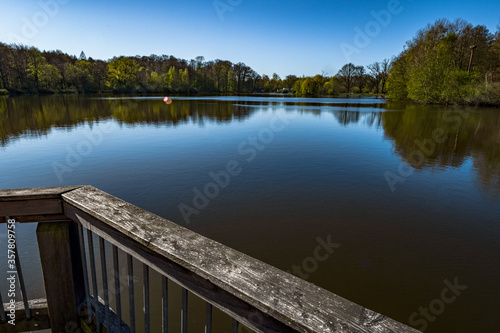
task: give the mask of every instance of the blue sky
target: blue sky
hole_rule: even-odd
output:
[[[400,53],[406,41],[413,37],[418,30],[440,18],[456,19],[460,17],[475,25],[482,24],[492,31],[496,31],[500,18],[500,1],[473,1],[457,0],[453,1],[401,0],[371,1],[359,0],[303,1],[267,0],[207,0],[157,1],[35,0],[4,1],[0,15],[0,42],[19,42],[37,47],[42,50],[58,50],[78,56],[82,50],[89,56],[98,59],[108,59],[116,55],[138,55],[165,54],[187,59],[202,55],[208,60],[221,59],[245,63],[261,74],[271,75],[275,72],[284,77],[289,74],[302,75],[328,74],[333,75],[348,61],[364,66]],[[377,22],[372,13],[383,13]],[[359,34],[365,34],[364,40]]]

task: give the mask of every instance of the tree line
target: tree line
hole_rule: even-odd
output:
[[[498,70],[500,63],[500,30],[494,35],[483,25],[474,26],[462,20],[452,22],[442,19],[418,32],[412,40],[408,41],[403,52],[394,58],[375,62],[365,67],[349,63],[345,65],[332,77],[325,74],[307,77],[287,76],[283,79],[276,75],[260,75],[244,63],[233,63],[227,60],[206,61],[202,55],[191,60],[180,59],[170,55],[158,55],[127,57],[123,56],[104,61],[87,58],[83,50],[79,57],[69,55],[60,51],[41,51],[36,48],[23,45],[0,43],[0,92],[16,94],[31,93],[62,93],[67,92],[90,93],[116,92],[121,93],[195,93],[199,92],[222,93],[259,93],[279,92],[313,96],[360,93],[386,94],[393,99],[429,103],[499,103]]]
[[[262,79],[255,71],[243,63],[234,64],[224,60],[207,61],[201,56],[189,61],[166,55],[137,56],[133,57],[115,57],[107,61],[88,59],[83,51],[78,58],[59,51],[41,51],[34,47],[14,44],[8,45],[0,43],[0,88],[14,94],[35,93],[71,92],[88,93],[119,92],[158,92],[185,93],[206,92],[237,93],[252,92],[257,90],[258,81]]]
[[[500,104],[500,24],[496,33],[492,33],[483,25],[475,26],[461,19],[451,22],[445,19],[441,19],[419,31],[413,39],[407,42],[404,51],[393,59],[388,81],[388,92],[391,99],[408,100],[423,103],[443,103]]]
[[[301,95],[319,95],[345,93],[361,93],[365,92],[386,93],[386,83],[391,63],[388,59],[365,67],[346,64],[335,76],[329,77],[324,74],[311,77],[298,77],[290,74],[283,80],[277,74],[261,76],[244,63],[232,63],[226,60],[207,61],[201,56],[189,61],[166,55],[159,55],[127,57],[123,56],[104,61],[87,58],[83,50],[78,58],[59,51],[41,51],[36,48],[23,45],[8,45],[0,43],[0,88],[14,94],[33,93],[77,92],[82,93],[120,92],[185,93],[210,92],[223,93],[292,92]]]

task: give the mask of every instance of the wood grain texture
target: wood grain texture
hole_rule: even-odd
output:
[[[37,299],[33,299],[28,301],[29,308],[33,310],[47,308],[47,299],[43,298],[39,298]],[[17,301],[15,304],[15,309],[19,311],[24,309],[24,305],[23,301]],[[10,303],[4,303],[4,308],[6,308],[9,304]]]
[[[43,215],[47,214],[50,215],[61,214],[63,213],[62,206],[62,200],[58,199],[40,199],[38,200],[32,200],[14,201],[0,202],[0,216],[15,216],[22,215],[26,216],[33,215]]]
[[[51,327],[53,332],[65,332],[68,324],[76,325],[79,321],[78,306],[84,298],[84,289],[77,230],[75,222],[62,222],[58,223],[39,223],[36,231],[46,294],[48,305]]]
[[[148,266],[167,277],[181,286],[188,289],[202,299],[215,305],[226,313],[253,328],[258,332],[270,332],[277,333],[298,332],[280,322],[233,295],[223,290],[209,281],[200,277],[178,264],[168,259],[117,231],[94,217],[70,205],[65,204],[65,211],[68,216],[77,221],[97,235],[102,237]],[[258,322],[252,325],[251,321],[257,318]]]
[[[305,332],[419,332],[412,328],[374,312],[305,281],[237,251],[114,197],[90,186],[85,186],[63,194],[65,216],[84,223],[87,228],[129,253],[143,260],[153,268],[164,274],[169,275],[168,266],[184,268],[185,276],[168,276],[185,287],[187,280],[193,281],[193,285],[200,284],[227,297],[231,296],[243,302],[241,306],[248,304],[260,313],[266,314],[296,331]],[[249,322],[248,318],[242,320],[239,312],[236,318],[249,326],[263,332],[268,331]]]
[[[81,186],[68,186],[64,187],[38,188],[16,189],[4,189],[0,190],[0,202],[5,201],[32,200],[33,199],[59,199],[62,194],[69,191],[79,188]]]
[[[15,220],[16,222],[23,223],[49,222],[61,222],[70,221],[65,215],[59,214],[52,215],[48,214],[49,215],[30,215],[26,216],[18,215],[10,215],[10,218]],[[0,218],[0,224],[2,223],[6,223],[6,219],[4,218]]]

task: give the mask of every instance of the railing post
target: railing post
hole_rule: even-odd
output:
[[[55,223],[39,223],[36,231],[42,268],[52,332],[66,332],[67,329],[74,329],[79,327],[80,314],[78,312],[78,307],[83,301],[85,297],[85,290],[78,232],[77,225],[73,222],[59,222]]]

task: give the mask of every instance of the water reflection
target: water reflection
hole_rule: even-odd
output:
[[[189,122],[196,123],[202,125],[207,121],[226,122],[243,120],[249,116],[252,110],[242,107],[235,107],[229,102],[215,102],[178,100],[174,103],[167,105],[158,100],[112,99],[94,99],[71,96],[63,96],[59,97],[38,97],[0,98],[0,140],[2,145],[6,146],[12,138],[21,136],[28,137],[38,137],[47,134],[51,127],[66,127],[71,128],[87,122],[91,123],[97,121],[113,118],[122,124],[170,124],[174,126]]]
[[[338,120],[340,124],[346,126],[360,121],[360,113],[372,112],[371,118],[380,118],[379,113],[384,110],[384,105],[377,99],[376,104],[360,103],[358,99],[346,104],[346,99],[326,99],[322,102],[318,102],[319,99],[296,99],[292,103],[290,98],[276,98],[243,100],[234,98],[218,100],[207,98],[192,98],[186,99],[176,98],[174,103],[167,105],[161,102],[161,98],[90,98],[71,96],[43,97],[31,97],[0,98],[0,141],[3,146],[7,145],[11,139],[22,136],[27,137],[38,137],[48,134],[51,127],[62,127],[71,128],[87,122],[91,123],[101,120],[113,118],[122,124],[168,124],[174,126],[190,122],[203,126],[206,121],[225,122],[242,121],[258,110],[279,110],[305,112],[319,115],[323,112],[332,112]],[[242,101],[246,102],[243,104],[234,104]]]
[[[372,99],[325,99],[238,97],[218,97],[176,98],[174,103],[166,106],[159,97],[123,98],[93,98],[73,96],[58,96],[54,97],[30,97],[0,98],[0,141],[2,146],[7,146],[12,139],[22,137],[39,137],[48,134],[52,127],[62,127],[70,129],[85,123],[91,123],[114,118],[118,123],[130,125],[139,124],[176,126],[192,122],[202,127],[207,122],[227,123],[246,120],[254,113],[262,110],[271,111],[281,110],[319,115],[331,112],[342,127],[356,124],[383,129],[386,139],[393,142],[394,152],[413,168],[417,170],[429,169],[436,170],[448,168],[458,168],[471,158],[481,184],[488,191],[500,189],[500,113],[497,109],[485,108],[467,108],[413,105],[397,103],[384,104]]]
[[[461,168],[467,161],[472,160],[473,166],[477,173],[480,182],[486,190],[500,189],[500,113],[498,109],[482,108],[447,108],[432,106],[426,106],[406,105],[403,112],[386,112],[382,114],[382,121],[385,137],[393,142],[394,151],[407,163],[416,170],[429,169],[437,170],[449,168]]]
[[[479,321],[486,332],[497,329],[500,267],[498,251],[500,205],[499,194],[500,110],[484,108],[456,108],[385,103],[360,103],[356,100],[273,98],[262,100],[235,98],[176,99],[168,106],[159,98],[108,99],[73,96],[21,97],[0,99],[0,185],[5,188],[90,184],[147,210],[186,226],[178,204],[193,205],[194,189],[200,189],[213,180],[210,174],[224,169],[230,160],[240,161],[243,171],[197,215],[192,215],[190,229],[285,270],[311,256],[319,236],[331,235],[334,242],[342,244],[341,249],[309,277],[311,282],[367,307],[406,323],[412,313],[439,295],[443,280],[458,276],[460,282],[470,286],[464,296],[447,309],[448,319],[441,317],[428,330],[435,332],[473,332]],[[258,135],[274,115],[290,112],[290,123],[250,162],[238,151],[239,143],[246,142],[245,148],[250,148],[248,137]],[[98,145],[75,166],[67,158],[91,133],[95,134],[107,124],[113,128]],[[384,171],[398,172],[398,164],[416,170],[411,178],[391,193],[384,178]],[[53,162],[71,166],[61,183],[53,167]],[[21,238],[27,245],[20,244],[29,254],[36,250],[36,238]],[[31,136],[47,136],[40,140],[24,140]],[[0,271],[5,262],[0,255]]]

